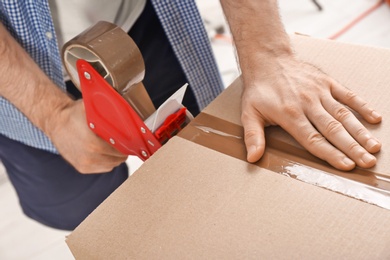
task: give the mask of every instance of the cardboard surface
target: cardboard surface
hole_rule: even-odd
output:
[[[268,259],[390,259],[390,211],[319,187],[296,180],[205,147],[180,137],[175,137],[166,144],[104,202],[67,238],[67,242],[76,259],[233,259],[241,258]],[[390,51],[349,45],[302,37],[294,37],[297,54],[302,58],[315,64],[347,86],[355,90],[373,104],[386,118],[390,117],[386,102],[390,95],[387,85],[390,80],[387,70],[390,65]],[[239,111],[240,84],[238,80],[209,106],[203,112],[240,126]],[[384,144],[379,156],[378,166],[372,170],[389,175],[387,151],[390,139],[386,134],[389,124],[385,121],[379,126],[368,126]],[[290,146],[300,147],[279,128],[270,128],[268,137]]]
[[[76,259],[157,259],[193,259],[282,258],[343,258],[360,259],[369,257],[390,256],[389,247],[390,212],[386,210],[289,178],[213,151],[180,138],[175,137],[125,183],[80,226],[71,235],[67,241]],[[184,155],[179,157],[177,151]]]

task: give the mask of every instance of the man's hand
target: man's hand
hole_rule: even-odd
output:
[[[86,121],[84,107],[82,102],[73,100],[50,80],[17,42],[13,38],[0,22],[0,76],[0,95],[11,102],[39,128],[49,136],[59,152],[69,163],[82,173],[100,173],[109,171],[114,167],[125,161],[127,157],[119,152],[93,133],[88,127]]]
[[[127,156],[121,153],[98,136],[89,129],[86,122],[85,111],[83,101],[72,101],[68,106],[62,108],[58,111],[53,112],[52,116],[46,124],[46,131],[61,155],[81,173],[98,173],[111,171],[115,167],[126,160]]]
[[[261,72],[246,73],[245,88],[242,101],[242,121],[245,131],[245,141],[248,153],[247,158],[249,162],[254,162],[260,159],[263,154],[265,145],[264,128],[269,125],[279,125],[292,135],[298,142],[314,155],[326,161],[333,166],[342,170],[352,170],[357,165],[364,168],[375,166],[376,158],[371,154],[380,151],[381,145],[358,120],[344,104],[357,112],[370,123],[377,123],[381,122],[381,116],[368,106],[364,100],[311,65],[297,61],[292,55],[284,55],[276,57],[267,57],[267,66],[262,66]]]
[[[247,158],[249,162],[257,161],[263,155],[265,143],[264,134],[264,127],[271,125],[279,125],[292,135],[295,139],[313,154],[341,170],[352,170],[356,165],[366,168],[374,166],[377,160],[371,153],[379,152],[381,145],[344,105],[348,106],[360,114],[370,123],[377,123],[381,121],[381,116],[371,109],[365,101],[311,65],[300,62],[295,59],[289,40],[279,16],[277,1],[273,0],[252,1],[248,0],[237,1],[233,0],[220,0],[231,30],[236,48],[244,85],[244,91],[242,99],[242,121],[245,131],[245,141],[248,152]]]

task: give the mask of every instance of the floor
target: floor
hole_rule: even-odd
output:
[[[383,4],[366,15],[364,15],[366,11],[375,6],[378,0],[318,0],[324,9],[320,12],[311,0],[279,0],[281,17],[288,33],[300,33],[319,38],[332,38],[340,41],[386,48],[390,48],[390,7]],[[41,225],[25,217],[20,209],[15,192],[8,180],[0,163],[0,209],[0,238],[0,259],[30,259],[34,260],[57,259],[74,259],[64,241],[68,232],[55,230]],[[220,69],[226,87],[239,75],[230,38],[218,0],[197,0],[200,10],[205,22]],[[133,171],[142,164],[137,158],[129,158],[128,162]],[[216,30],[226,32],[222,35],[216,35]],[[347,25],[353,25],[350,29]],[[360,20],[355,20],[360,16]]]

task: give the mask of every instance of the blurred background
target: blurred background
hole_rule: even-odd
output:
[[[290,34],[297,33],[319,38],[329,39],[363,45],[367,45],[382,48],[390,48],[390,6],[385,4],[385,1],[371,0],[320,0],[316,1],[308,0],[279,0],[280,12],[286,31]],[[15,192],[8,179],[0,162],[0,259],[68,259],[74,259],[65,243],[65,237],[69,232],[55,230],[44,226],[25,217],[21,211]],[[196,0],[206,27],[225,86],[227,87],[239,74],[228,28],[218,0]],[[131,157],[128,161],[132,173],[142,164],[137,158]]]

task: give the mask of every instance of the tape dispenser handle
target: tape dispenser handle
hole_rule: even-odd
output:
[[[91,130],[122,153],[129,155],[135,155],[143,160],[147,159],[162,146],[138,115],[119,93],[116,92],[94,68],[85,60],[79,59],[77,62],[77,68],[86,112],[87,122]]]

